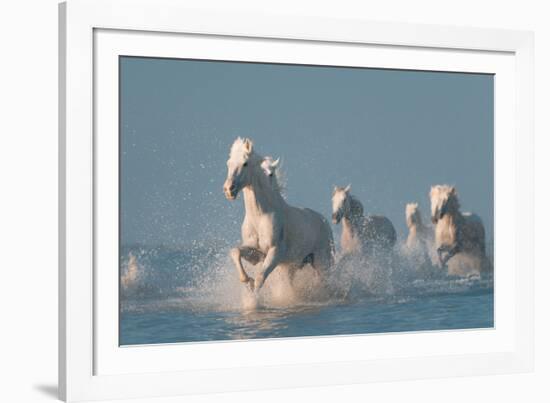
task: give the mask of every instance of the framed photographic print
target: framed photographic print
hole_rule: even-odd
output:
[[[190,10],[173,1],[101,1],[75,0],[60,5],[60,393],[65,401],[141,397],[285,387],[326,385],[432,377],[530,371],[533,364],[533,221],[532,34],[528,32],[291,17]]]

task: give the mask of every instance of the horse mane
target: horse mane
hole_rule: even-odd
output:
[[[250,139],[238,137],[233,143],[230,149],[229,158],[232,159],[237,159],[246,161],[253,152],[253,143]]]
[[[459,211],[460,207],[460,203],[458,198],[458,194],[455,187],[453,185],[448,191],[449,196],[448,197],[448,205],[454,209],[455,211]]]
[[[364,213],[364,209],[362,204],[359,199],[352,195],[350,195],[350,208],[352,217],[362,217]]]
[[[283,171],[281,166],[279,165],[275,170],[273,179],[273,184],[275,188],[284,197],[286,196],[286,177]]]
[[[458,212],[460,208],[460,203],[458,198],[458,194],[454,186],[446,185],[437,185],[432,187],[430,193],[430,198],[432,206],[440,206],[443,201],[447,199],[447,205],[450,210]]]

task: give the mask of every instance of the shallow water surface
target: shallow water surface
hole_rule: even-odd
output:
[[[460,294],[436,295],[426,297],[404,298],[400,300],[370,300],[366,299],[352,303],[314,307],[303,307],[288,309],[263,309],[241,312],[195,312],[191,310],[168,310],[164,312],[128,312],[123,315],[121,321],[121,345],[239,339],[357,334],[387,332],[457,329],[482,328],[493,327],[493,291],[475,291]]]

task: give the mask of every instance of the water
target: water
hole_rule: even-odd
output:
[[[431,267],[418,270],[418,261],[396,257],[372,267],[360,261],[341,261],[329,281],[329,288],[309,287],[319,279],[307,268],[297,274],[294,281],[297,291],[291,293],[285,273],[273,273],[266,283],[260,294],[256,296],[239,283],[237,273],[227,257],[227,245],[202,246],[185,249],[126,247],[121,250],[122,277],[120,323],[120,345],[247,339],[357,334],[390,332],[484,328],[493,327],[493,283],[491,278],[452,278]]]

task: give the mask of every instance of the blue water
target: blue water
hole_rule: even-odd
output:
[[[258,297],[238,282],[237,274],[227,258],[227,249],[218,245],[211,248],[196,248],[189,250],[158,248],[124,248],[121,252],[121,275],[125,274],[129,253],[135,254],[138,265],[138,274],[134,281],[121,289],[120,344],[124,345],[286,337],[362,334],[371,333],[482,328],[489,328],[494,326],[494,299],[492,279],[480,278],[462,279],[449,277],[437,270],[418,270],[410,261],[394,260],[391,264],[392,268],[385,267],[369,268],[355,261],[342,268],[331,280],[338,292],[323,296],[305,296],[285,305],[286,287],[282,274],[271,277]],[[306,284],[311,280],[306,270],[299,280]]]

